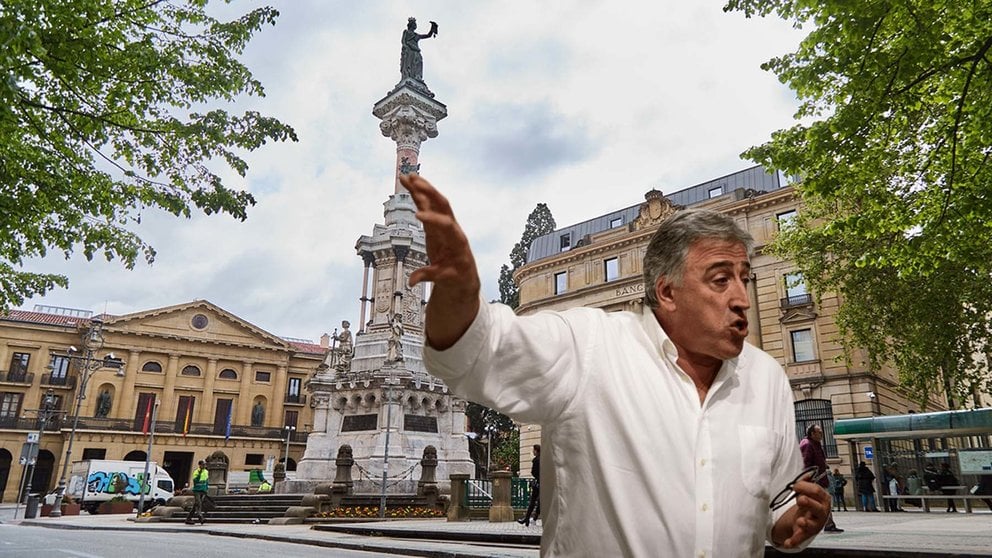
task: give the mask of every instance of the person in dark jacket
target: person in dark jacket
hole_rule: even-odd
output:
[[[827,469],[825,452],[822,446],[823,434],[822,427],[818,424],[811,424],[806,431],[806,436],[798,445],[803,458],[804,467],[817,466],[815,476],[819,476],[818,484],[829,492],[831,488],[826,475]],[[844,531],[836,526],[831,512],[828,516],[826,524],[823,528],[823,532],[840,533]]]
[[[936,480],[940,488],[942,494],[947,495],[954,495],[957,489],[945,488],[951,486],[956,486],[960,483],[951,470],[948,462],[942,462],[940,471],[937,476]],[[957,512],[956,504],[953,498],[948,498],[946,512]]]
[[[531,487],[529,505],[524,517],[517,522],[529,527],[532,512],[535,523],[540,515],[540,455],[541,445],[533,445],[534,458],[532,460],[531,474],[533,478],[531,482]]]
[[[857,491],[861,501],[863,510],[867,511],[877,512],[881,511],[876,507],[874,482],[875,476],[871,470],[867,466],[863,460],[856,469],[855,478]]]

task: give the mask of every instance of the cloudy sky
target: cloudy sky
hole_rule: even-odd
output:
[[[779,19],[748,20],[738,13],[724,14],[720,0],[494,2],[285,0],[270,2],[282,13],[276,25],[258,33],[242,58],[266,87],[266,97],[246,99],[229,109],[262,111],[296,127],[300,142],[270,145],[248,155],[248,177],[228,183],[252,191],[258,202],[244,224],[229,218],[197,216],[187,220],[146,212],[138,232],[158,250],[156,262],[129,271],[114,263],[53,257],[29,263],[28,270],[68,274],[71,286],[25,302],[25,310],[37,303],[121,314],[205,299],[276,335],[316,340],[345,319],[358,322],[363,263],[354,250],[356,240],[382,220],[383,203],[392,191],[395,144],[380,133],[370,108],[399,81],[400,38],[408,17],[416,16],[423,33],[437,20],[439,37],[422,41],[425,81],[450,114],[438,124],[439,135],[421,146],[421,172],[448,196],[476,251],[486,299],[498,298],[497,277],[535,204],[547,203],[560,227],[641,202],[650,188],[671,192],[751,166],[738,155],[748,147],[766,141],[772,131],[790,126],[797,103],[792,93],[758,65],[774,56],[793,51],[802,35]],[[240,0],[215,12],[232,17],[260,2]]]

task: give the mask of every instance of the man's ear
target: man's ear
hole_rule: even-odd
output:
[[[659,303],[659,308],[667,311],[671,311],[675,309],[675,304],[673,286],[666,276],[662,275],[656,280],[655,287],[655,295]]]

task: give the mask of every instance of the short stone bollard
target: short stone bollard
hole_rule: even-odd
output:
[[[450,503],[448,507],[447,518],[447,522],[456,522],[469,521],[469,511],[466,505],[467,497],[467,482],[469,478],[469,474],[450,474],[449,476],[451,487]]]
[[[489,513],[489,522],[507,522],[514,521],[514,515],[511,503],[511,473],[508,471],[498,471],[492,473],[492,503]]]

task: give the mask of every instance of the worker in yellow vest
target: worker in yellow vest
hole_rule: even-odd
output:
[[[197,513],[201,526],[205,521],[203,507],[203,501],[207,494],[209,485],[208,480],[209,475],[203,460],[198,461],[198,467],[193,474],[193,488],[194,502],[185,521],[186,524],[194,524],[193,515]]]

